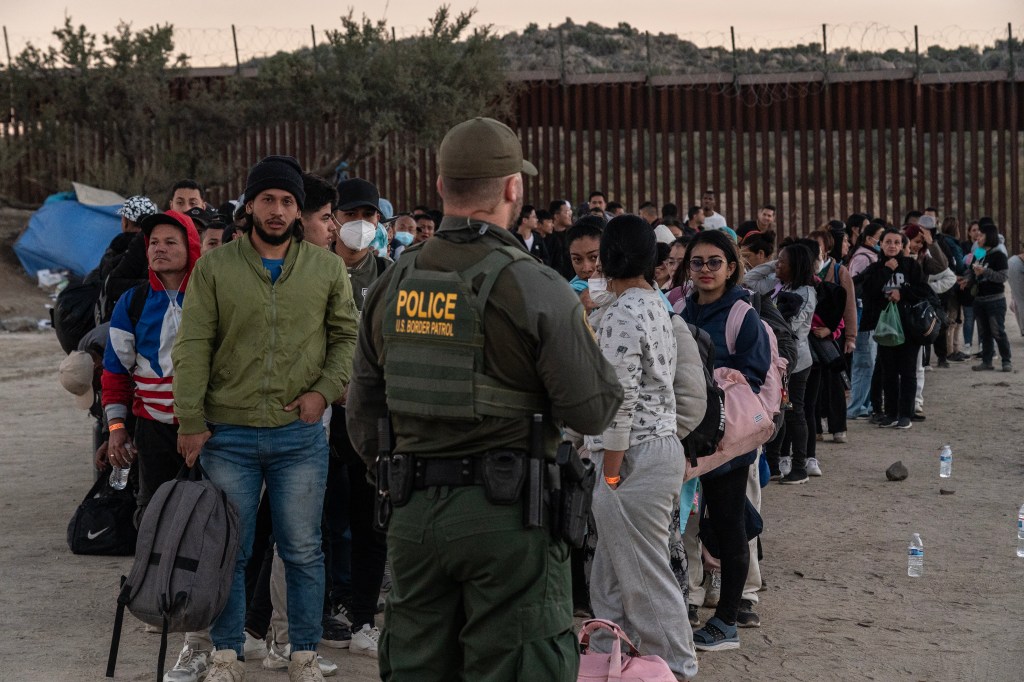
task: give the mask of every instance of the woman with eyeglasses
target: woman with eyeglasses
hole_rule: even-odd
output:
[[[693,281],[693,291],[687,298],[682,314],[683,319],[707,332],[715,345],[715,366],[732,368],[741,372],[755,392],[759,391],[769,369],[771,358],[770,341],[761,319],[753,309],[747,311],[735,341],[734,352],[730,353],[726,337],[726,324],[733,305],[740,301],[749,303],[750,295],[739,283],[744,269],[735,243],[723,231],[709,230],[697,234],[689,244],[681,267]],[[708,519],[718,540],[718,555],[721,565],[721,591],[715,613],[694,636],[696,648],[704,651],[739,648],[737,618],[750,558],[745,523],[746,487],[750,465],[756,461],[757,450],[740,456],[700,477],[704,503],[708,510]]]

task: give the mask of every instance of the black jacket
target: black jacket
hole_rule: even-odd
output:
[[[897,268],[893,271],[884,264],[892,259],[880,254],[879,260],[866,268],[863,273],[863,309],[859,331],[873,331],[883,310],[888,304],[887,287],[897,287],[900,291],[900,308],[903,309],[927,297],[928,284],[923,272],[916,259],[902,255],[894,258],[899,262]]]

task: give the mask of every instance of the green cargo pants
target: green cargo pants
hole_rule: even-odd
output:
[[[394,510],[388,534],[388,550],[393,584],[385,609],[385,625],[380,641],[379,667],[382,681],[451,682],[462,680],[477,682],[574,682],[578,677],[579,655],[573,628],[568,545],[553,540],[548,529],[524,529],[521,504],[499,506],[488,503],[480,486],[433,488],[414,492],[408,504]]]

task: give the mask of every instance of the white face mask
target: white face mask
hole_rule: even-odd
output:
[[[607,279],[600,276],[596,276],[588,279],[588,288],[591,300],[596,306],[605,306],[615,301],[617,297],[615,293],[607,290]]]
[[[376,233],[376,226],[368,221],[362,220],[355,220],[342,225],[339,234],[342,242],[350,249],[354,251],[359,251],[368,248],[374,240]]]

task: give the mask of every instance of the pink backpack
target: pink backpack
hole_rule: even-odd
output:
[[[779,356],[774,333],[768,324],[761,321],[765,327],[770,341],[771,364],[759,393],[754,393],[745,376],[740,371],[725,367],[715,368],[714,373],[716,383],[724,392],[725,417],[726,423],[723,437],[715,453],[706,457],[699,458],[697,466],[688,469],[687,478],[698,476],[713,470],[732,459],[752,451],[770,440],[775,432],[774,418],[781,410],[784,374],[788,362]],[[738,300],[733,305],[728,316],[725,332],[727,347],[730,353],[735,353],[735,343],[747,311],[754,310],[746,301]]]
[[[591,619],[584,622],[579,634],[581,652],[578,682],[606,682],[610,681],[635,682],[676,682],[676,677],[663,659],[654,655],[642,656],[620,627],[611,621],[599,619]],[[591,652],[589,648],[591,634],[598,630],[607,630],[615,637],[610,654]],[[628,651],[623,655],[622,648],[624,642]]]
[[[763,404],[769,415],[774,418],[781,410],[786,371],[789,362],[779,355],[775,333],[767,323],[761,320],[769,339],[771,360],[768,372],[757,396]],[[732,306],[727,320],[725,334],[728,349],[730,353],[735,353],[735,343],[747,311],[754,309],[747,302],[739,300]]]

